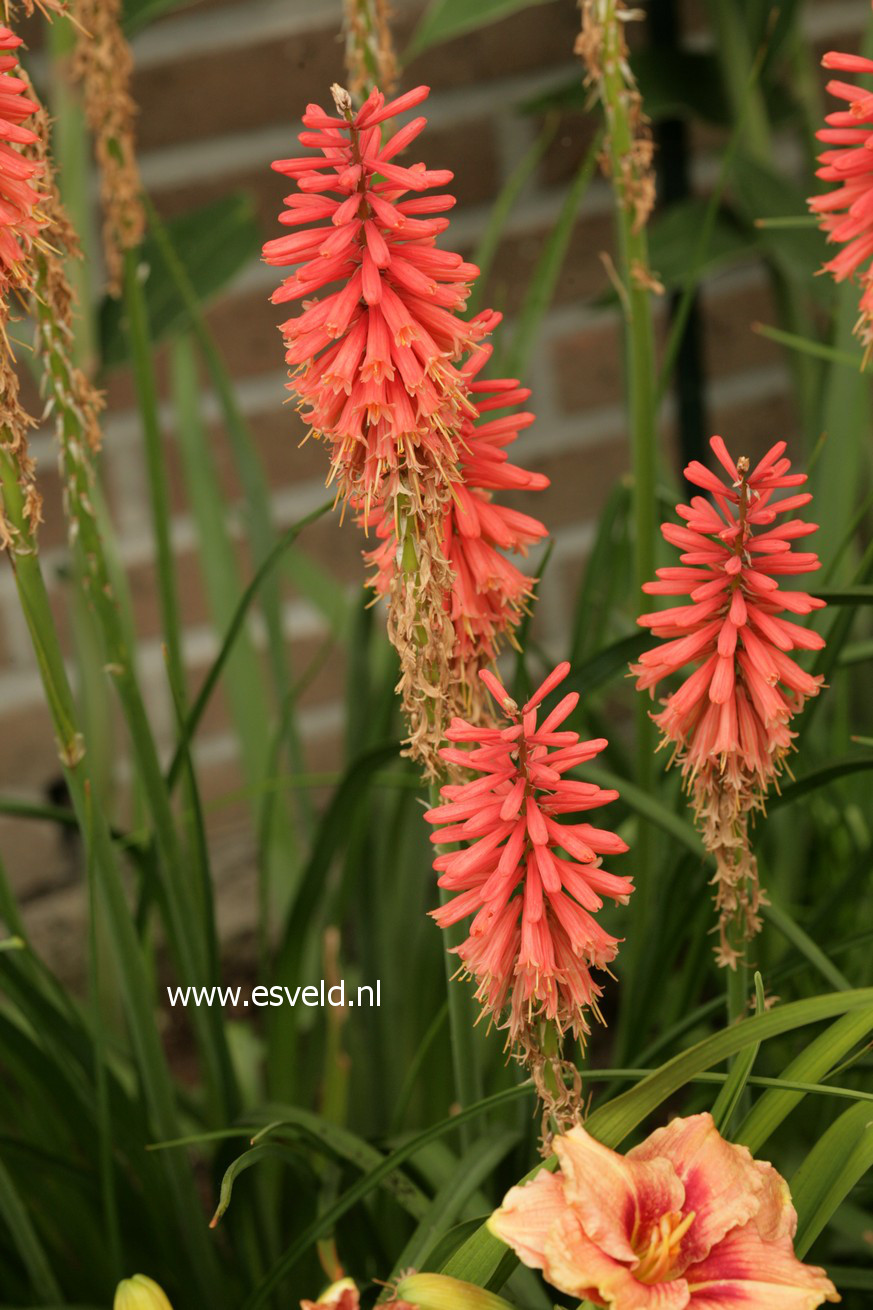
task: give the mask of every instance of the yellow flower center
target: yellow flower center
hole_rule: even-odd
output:
[[[649,1285],[669,1281],[672,1276],[671,1271],[675,1263],[682,1239],[695,1219],[695,1212],[691,1211],[683,1217],[680,1212],[669,1212],[662,1216],[657,1226],[652,1229],[648,1245],[643,1251],[636,1250],[640,1260],[633,1273],[638,1282]]]

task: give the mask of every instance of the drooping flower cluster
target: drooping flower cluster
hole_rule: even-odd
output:
[[[467,939],[456,949],[464,970],[475,979],[482,1010],[508,1030],[508,1043],[524,1058],[536,1057],[542,1050],[542,1025],[583,1038],[589,1031],[587,1010],[599,1017],[600,987],[591,976],[591,968],[606,969],[617,953],[618,942],[594,919],[604,896],[625,904],[634,887],[630,878],[613,875],[601,867],[601,855],[625,852],[626,844],[615,834],[585,822],[562,823],[561,816],[593,810],[617,798],[618,793],[563,775],[596,757],[608,743],[602,739],[581,742],[577,732],[560,729],[579,701],[578,693],[568,693],[538,725],[538,706],[569,674],[569,664],[559,665],[520,710],[494,676],[486,670],[479,675],[508,721],[507,727],[481,727],[456,718],[445,735],[453,745],[440,751],[444,763],[479,774],[473,781],[446,784],[440,791],[444,803],[426,813],[435,843],[469,842],[461,849],[440,853],[434,861],[441,887],[454,896],[432,915],[442,928],[474,915]]]
[[[145,231],[145,213],[142,201],[142,187],[136,155],[135,140],[136,107],[131,91],[134,59],[123,29],[122,0],[77,0],[78,23],[75,56],[75,69],[82,86],[86,118],[94,138],[95,151],[100,171],[100,193],[103,212],[103,241],[110,294],[120,294],[124,252],[139,247]]]
[[[811,501],[810,494],[798,491],[774,502],[774,492],[801,487],[807,475],[791,473],[784,442],[776,443],[750,472],[748,459],[733,460],[720,436],[709,443],[728,477],[728,483],[695,460],[685,470],[686,479],[710,493],[676,508],[685,525],[666,523],[661,528],[666,541],[682,550],[680,567],[659,568],[658,579],[643,588],[652,595],[688,595],[692,603],[643,615],[637,621],[664,642],[643,654],[632,668],[639,689],[653,691],[663,679],[694,666],[654,718],[682,763],[708,849],[716,856],[717,906],[720,912],[719,962],[735,966],[741,944],[758,930],[760,894],[754,857],[749,848],[748,818],[762,807],[767,790],[780,771],[796,734],[788,726],[808,698],[817,694],[823,680],[806,672],[787,652],[820,649],[824,643],[817,633],[782,616],[786,613],[803,617],[825,603],[802,591],[781,589],[780,579],[804,574],[820,567],[815,553],[793,551],[793,543],[818,529],[799,518],[778,521]]]
[[[38,209],[40,194],[34,183],[39,174],[39,165],[22,154],[22,147],[33,145],[37,139],[36,134],[23,124],[40,106],[28,96],[29,83],[17,74],[18,62],[15,52],[24,42],[9,29],[0,25],[0,296],[5,298],[10,288],[25,288],[29,285],[26,255],[42,224]]]
[[[527,553],[527,548],[549,535],[540,520],[493,501],[493,492],[503,490],[542,490],[550,484],[544,475],[529,472],[508,461],[506,449],[535,420],[532,412],[508,412],[527,400],[531,393],[514,379],[486,380],[478,377],[493,352],[489,344],[475,350],[460,370],[466,381],[474,411],[459,427],[460,477],[443,512],[440,550],[451,571],[451,586],[444,599],[453,630],[451,687],[460,694],[453,697],[457,711],[478,715],[480,689],[479,670],[495,661],[503,639],[511,636],[532,593],[533,582],[503,552]],[[376,570],[373,585],[378,594],[387,595],[396,581],[397,533],[395,516],[380,506],[376,534],[382,544],[367,557]]]
[[[580,1126],[553,1140],[561,1168],[554,1174],[542,1169],[531,1182],[512,1188],[489,1222],[490,1231],[512,1248],[526,1266],[542,1270],[547,1281],[571,1297],[620,1310],[745,1310],[766,1306],[808,1310],[841,1299],[823,1269],[802,1263],[793,1252],[797,1218],[786,1183],[770,1163],[754,1160],[746,1148],[724,1141],[708,1113],[673,1120],[624,1156],[602,1145]]]
[[[445,502],[460,452],[456,432],[469,407],[464,379],[455,364],[490,328],[491,315],[486,312],[469,322],[459,319],[478,269],[456,254],[438,249],[434,240],[449,224],[443,213],[455,203],[450,194],[425,194],[450,182],[451,172],[396,164],[393,159],[421,134],[427,119],[416,117],[382,144],[380,124],[424,101],[430,88],[420,87],[388,102],[375,90],[356,113],[346,92],[334,88],[339,117],[309,104],[299,142],[321,153],[275,162],[272,168],[296,181],[299,192],[285,198],[289,207],[279,218],[284,225],[301,230],[265,243],[263,256],[268,264],[298,266],[272,297],[275,304],[301,300],[304,310],[281,325],[293,374],[288,388],[299,398],[304,419],[315,435],[329,443],[332,469],[340,495],[369,505],[405,492],[415,507],[432,495]],[[336,283],[340,288],[317,299],[316,292]]]
[[[829,147],[820,154],[817,176],[824,181],[837,184],[834,190],[809,199],[810,209],[817,215],[830,243],[842,244],[843,250],[823,266],[839,283],[857,274],[861,287],[857,334],[868,350],[873,343],[873,152],[873,91],[835,78],[827,84],[827,91],[849,107],[833,112],[826,117],[827,126],[817,132],[817,138]],[[821,59],[824,68],[854,75],[873,73],[873,60],[853,54],[829,52]]]

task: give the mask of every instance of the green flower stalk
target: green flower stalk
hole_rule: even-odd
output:
[[[575,47],[587,70],[586,84],[602,105],[606,126],[602,166],[611,178],[615,194],[618,265],[614,275],[624,316],[625,368],[633,480],[634,572],[637,593],[654,573],[656,528],[657,396],[654,333],[651,296],[664,291],[650,267],[646,227],[655,199],[652,143],[649,125],[628,59],[625,24],[642,16],[641,11],[629,9],[623,0],[582,0],[582,27]],[[649,836],[643,823],[635,847],[638,893],[634,952],[638,960],[645,946],[652,894],[649,872]],[[654,735],[645,705],[637,708],[637,784],[649,790],[654,774]]]
[[[343,0],[343,30],[346,51],[345,58],[348,88],[356,97],[365,98],[376,85],[387,95],[392,94],[399,79],[399,66],[394,47],[390,22],[392,15],[387,0]]]

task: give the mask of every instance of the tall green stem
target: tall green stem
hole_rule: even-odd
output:
[[[653,577],[655,559],[657,435],[657,385],[648,244],[643,212],[635,204],[635,190],[648,182],[635,160],[635,118],[639,113],[638,92],[627,80],[624,39],[616,0],[607,0],[603,12],[601,92],[607,128],[607,146],[615,193],[619,291],[624,314],[624,350],[633,479],[634,563],[635,593],[638,600],[643,584]],[[637,968],[645,947],[654,901],[651,879],[651,834],[641,822],[634,851],[637,880],[632,958]],[[654,772],[654,733],[645,699],[640,696],[637,707],[637,785],[650,791]]]
[[[445,930],[446,950],[444,954],[446,976],[450,1034],[456,1095],[461,1109],[469,1107],[482,1097],[481,1078],[474,1040],[475,1007],[469,994],[455,981],[452,949],[463,941],[463,931],[458,924]],[[399,496],[397,508],[398,520],[404,527],[401,533],[402,547],[400,567],[408,579],[408,585],[412,587],[419,568],[417,547],[408,516],[408,507],[405,497]],[[440,805],[440,782],[435,780],[430,783],[429,793],[431,809]],[[461,1130],[461,1140],[465,1150],[470,1144],[469,1129],[465,1124]],[[426,640],[426,633],[420,628],[416,639],[424,646]],[[422,615],[422,624],[427,623],[427,615]],[[441,889],[441,902],[445,904],[445,896]]]
[[[133,248],[124,252],[124,300],[132,364],[144,439],[156,556],[162,623],[172,683],[181,689],[184,683],[179,612],[170,529],[171,518],[169,492],[162,443],[151,340],[146,303],[139,271],[139,252]]]
[[[474,1029],[476,1020],[475,1006],[469,992],[454,977],[456,957],[449,952],[464,940],[463,926],[456,924],[443,929],[447,948],[444,954],[446,977],[450,1038],[457,1100],[461,1109],[467,1108],[480,1100],[483,1094],[480,1068],[476,1050]],[[439,783],[432,782],[429,791],[430,804],[433,809],[440,804]],[[461,1126],[461,1140],[465,1150],[471,1143],[469,1123]],[[441,889],[440,894],[441,904],[445,904],[451,897]],[[434,854],[439,855],[444,848],[436,847]]]

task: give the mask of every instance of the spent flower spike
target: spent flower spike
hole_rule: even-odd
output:
[[[426,813],[435,844],[470,843],[461,849],[441,852],[434,861],[440,884],[453,898],[431,914],[442,928],[473,916],[468,937],[456,950],[465,972],[473,977],[483,1010],[508,1032],[508,1045],[524,1059],[536,1060],[543,1051],[543,1024],[584,1039],[588,1032],[587,1011],[599,1016],[600,987],[591,976],[592,968],[607,969],[620,944],[594,919],[606,896],[625,905],[634,887],[630,878],[613,875],[601,867],[601,856],[626,852],[627,846],[616,834],[585,822],[561,823],[562,816],[593,810],[616,799],[619,794],[564,775],[596,757],[608,743],[603,739],[581,742],[578,733],[560,728],[579,702],[578,692],[569,693],[538,723],[538,708],[569,674],[569,663],[559,664],[520,709],[493,673],[484,669],[479,676],[509,723],[488,728],[455,718],[446,734],[451,745],[439,752],[446,765],[478,774],[472,781],[445,784],[440,791],[444,803]]]
[[[717,905],[721,913],[720,962],[735,965],[738,945],[758,930],[760,895],[754,858],[749,849],[747,822],[782,769],[795,735],[789,725],[809,697],[817,695],[823,680],[806,672],[788,652],[822,649],[821,635],[782,616],[786,613],[804,617],[825,604],[802,590],[782,590],[779,579],[801,575],[820,567],[816,554],[793,550],[794,542],[815,532],[818,526],[796,517],[777,521],[808,504],[812,496],[799,490],[807,475],[791,473],[785,442],[777,442],[750,472],[748,459],[733,460],[720,436],[713,436],[710,445],[724,472],[720,477],[695,460],[685,469],[685,477],[713,497],[698,496],[676,507],[683,524],[662,524],[663,538],[681,550],[681,565],[658,569],[658,580],[643,586],[650,595],[688,595],[691,603],[642,615],[637,621],[663,641],[632,665],[638,689],[653,692],[664,679],[694,666],[653,717],[681,762],[703,830],[704,842],[717,858]],[[784,489],[792,493],[774,502],[774,493]]]
[[[826,127],[816,133],[817,139],[828,147],[819,156],[818,178],[837,185],[830,192],[810,198],[808,203],[830,243],[842,245],[840,252],[823,266],[838,283],[857,275],[861,288],[856,333],[868,351],[873,343],[873,147],[873,91],[838,78],[828,82],[826,91],[849,106],[826,115]],[[853,76],[873,73],[873,60],[856,54],[827,52],[821,61],[824,68]]]
[[[304,115],[300,144],[319,153],[275,162],[273,168],[297,182],[280,222],[296,231],[265,243],[263,254],[267,264],[298,266],[273,295],[274,303],[302,301],[302,312],[281,324],[291,371],[290,391],[298,397],[305,422],[330,445],[331,473],[343,498],[357,497],[367,505],[404,491],[416,506],[429,495],[445,500],[460,452],[456,434],[461,419],[469,412],[465,382],[455,363],[489,331],[494,317],[487,311],[467,322],[459,317],[478,269],[456,254],[436,248],[436,236],[449,226],[444,212],[454,205],[454,197],[438,190],[452,180],[451,172],[392,162],[423,132],[427,119],[417,116],[382,143],[381,124],[424,102],[430,90],[423,85],[389,102],[375,89],[356,113],[347,92],[334,86],[337,115],[310,104]]]
[[[775,1310],[807,1310],[841,1299],[823,1269],[801,1263],[792,1247],[798,1220],[785,1181],[769,1163],[754,1160],[747,1149],[722,1139],[709,1113],[674,1119],[624,1156],[606,1147],[579,1126],[553,1140],[560,1167],[555,1174],[542,1169],[531,1182],[512,1188],[488,1223],[492,1233],[511,1247],[526,1266],[542,1270],[546,1280],[571,1297],[618,1310],[741,1310],[768,1306]]]

